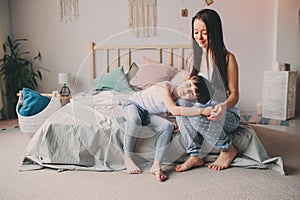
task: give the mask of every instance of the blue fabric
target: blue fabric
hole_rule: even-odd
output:
[[[99,77],[91,81],[94,88],[95,89],[113,89],[119,91],[133,91],[130,86],[126,77],[124,74],[124,71],[123,66],[121,66],[116,69],[113,70],[106,74],[103,74]]]
[[[151,128],[156,134],[156,148],[155,153],[154,160],[158,160],[162,161],[165,152],[170,142],[174,127],[173,123],[164,118],[157,115],[149,114],[147,110],[145,110],[136,104],[134,103],[129,103],[124,106],[124,115],[126,119],[124,143],[124,154],[130,156],[134,155],[134,151],[136,140],[140,137],[145,137],[138,134],[143,131],[141,129],[144,125]],[[151,135],[148,136],[151,137]],[[149,153],[151,152],[146,152]]]
[[[214,148],[220,150],[225,150],[229,148],[232,143],[232,139],[228,135],[234,132],[238,128],[240,119],[238,115],[234,112],[227,110],[225,116],[218,120],[214,121],[208,120],[206,116],[198,115],[200,116],[176,116],[176,120],[178,124],[179,129],[182,135],[185,142],[186,152],[192,156],[197,156],[204,157]],[[191,103],[183,100],[178,102],[180,106],[187,106]],[[204,106],[196,103],[194,107],[199,107]]]
[[[36,114],[42,111],[49,104],[50,100],[48,97],[43,96],[39,93],[35,91],[28,88],[23,88],[23,98],[24,102],[19,111],[19,114],[23,116],[31,116]]]

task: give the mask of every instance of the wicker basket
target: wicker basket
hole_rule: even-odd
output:
[[[35,133],[41,126],[48,117],[53,113],[60,108],[61,108],[61,104],[59,96],[56,94],[58,94],[57,90],[52,92],[52,97],[49,103],[45,109],[38,113],[32,116],[23,116],[19,114],[19,110],[20,108],[23,104],[23,93],[24,92],[20,91],[19,100],[18,100],[16,108],[16,112],[18,116],[19,126],[22,133],[29,137],[32,137]]]

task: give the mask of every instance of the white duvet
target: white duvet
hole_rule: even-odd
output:
[[[54,113],[48,118],[35,134],[26,148],[26,153],[20,170],[24,171],[36,169],[40,169],[45,167],[63,170],[67,169],[72,170],[113,171],[125,169],[123,162],[123,150],[124,122],[122,104],[127,100],[129,93],[122,93],[110,90],[105,91],[88,91],[77,94],[73,97],[71,102]],[[269,158],[264,148],[258,139],[253,129],[246,124],[241,123],[236,133],[232,135],[234,144],[240,152],[239,156],[235,159],[231,165],[249,168],[266,168],[278,170],[281,174],[285,174],[281,157]],[[155,133],[145,127],[136,145],[137,157],[139,164],[146,164],[153,159],[155,147]],[[164,159],[164,164],[168,165],[183,161],[187,158],[180,133],[176,133],[173,137]],[[209,154],[206,159],[207,162],[213,161],[217,155]]]

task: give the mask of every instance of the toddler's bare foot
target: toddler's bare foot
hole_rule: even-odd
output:
[[[208,168],[215,170],[222,170],[228,168],[237,154],[238,153],[236,148],[232,145],[225,151],[221,151],[221,152],[216,161],[215,160],[212,164],[208,165]]]
[[[124,163],[127,170],[130,174],[137,174],[141,173],[141,171],[139,167],[135,164],[131,157],[127,156],[124,156]]]
[[[150,171],[152,174],[156,176],[157,180],[162,182],[168,179],[168,176],[161,170],[163,169],[159,169],[154,171],[150,170]]]
[[[168,179],[168,177],[163,171],[161,168],[160,162],[161,161],[155,160],[151,168],[150,169],[150,173],[151,173],[156,176],[157,180],[162,182]]]
[[[175,167],[175,171],[179,172],[183,172],[188,170],[194,167],[200,167],[204,165],[204,160],[198,156],[190,156],[188,160],[187,160],[182,164],[180,164]]]

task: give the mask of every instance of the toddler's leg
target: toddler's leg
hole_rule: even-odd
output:
[[[168,178],[168,177],[163,171],[161,168],[161,161],[159,160],[154,160],[154,162],[150,170],[151,173],[156,176],[157,180],[162,182],[163,181],[167,180]]]
[[[126,119],[125,129],[124,146],[124,163],[127,171],[131,174],[136,174],[141,173],[141,172],[140,168],[136,165],[132,158],[137,137],[138,137],[138,130],[141,126],[141,121],[139,113],[137,109],[134,105],[128,105],[124,108]]]
[[[154,162],[150,170],[150,172],[156,176],[157,180],[161,181],[165,181],[168,177],[167,176],[163,171],[161,167],[161,162],[163,158],[165,152],[169,145],[174,128],[174,127],[173,123],[159,116],[155,115],[150,115],[151,122],[149,126],[150,126],[152,130],[156,132],[156,150],[155,155]]]

